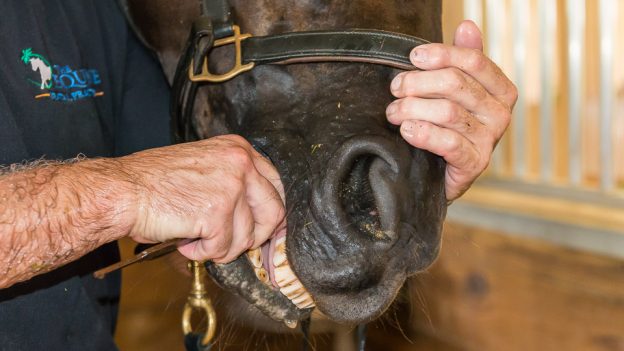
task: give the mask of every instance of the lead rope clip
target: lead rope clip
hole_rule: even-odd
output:
[[[185,344],[188,351],[207,351],[211,349],[211,343],[216,331],[216,314],[211,301],[207,294],[207,290],[205,285],[206,271],[201,262],[195,261],[189,261],[188,267],[192,275],[192,284],[190,292],[183,310],[182,319],[182,327],[185,337]],[[198,310],[205,315],[207,324],[205,333],[203,335],[193,331],[191,319],[194,310]]]

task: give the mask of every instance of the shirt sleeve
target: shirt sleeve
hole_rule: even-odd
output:
[[[132,31],[128,28],[128,42],[123,92],[122,97],[121,113],[116,122],[115,141],[115,156],[121,156],[145,149],[163,146],[171,144],[169,101],[170,89],[159,63],[154,54],[148,51],[138,40]]]

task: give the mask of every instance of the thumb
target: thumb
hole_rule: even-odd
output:
[[[483,45],[482,34],[477,25],[473,21],[469,20],[465,20],[460,23],[455,32],[454,40],[453,44],[456,46],[467,48],[477,49],[483,51]]]

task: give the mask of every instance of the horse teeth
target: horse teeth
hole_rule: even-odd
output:
[[[254,267],[258,268],[262,267],[263,262],[260,248],[255,248],[257,249],[248,250],[247,253],[247,257]]]
[[[275,250],[276,252],[280,252],[285,254],[286,248],[285,241],[286,243],[286,237],[281,237],[277,239],[276,238],[275,246]]]
[[[298,280],[294,282],[283,287],[280,287],[280,291],[285,295],[290,295],[294,292],[298,290],[303,290],[303,284]]]
[[[309,301],[305,302],[298,306],[301,309],[303,309],[315,307],[315,304],[311,298]]]
[[[315,305],[310,296],[309,298],[305,300],[300,303],[295,304],[299,309],[303,309],[315,307]]]
[[[288,285],[281,288],[280,289],[281,293],[285,295],[290,298],[293,298],[300,295],[301,293],[305,291],[301,282],[297,280],[297,281],[294,282]]]
[[[287,258],[285,252],[282,252],[276,249],[275,254],[274,252],[273,263],[275,267],[276,267],[280,266],[287,261]]]
[[[298,297],[291,300],[294,304],[298,305],[298,306],[303,303],[306,302],[311,299],[310,295],[306,292],[305,293]]]
[[[289,266],[283,265],[285,266],[277,267],[275,269],[275,277],[276,281],[280,287],[286,286],[287,285],[297,280],[296,275],[295,277],[294,273]]]
[[[315,305],[310,295],[298,279],[289,265],[286,254],[286,238],[282,237],[275,240],[275,248],[273,258],[273,264],[275,268],[274,273],[276,282],[279,287],[280,292],[299,308],[307,308],[314,307]],[[254,267],[255,274],[260,281],[266,284],[270,284],[270,278],[268,273],[262,266],[263,261],[260,248],[247,251],[248,258]],[[289,328],[295,328],[297,325],[297,321],[284,321]]]
[[[270,282],[269,274],[268,274],[264,268],[255,268],[254,270],[257,277],[261,282],[265,284],[269,284]]]

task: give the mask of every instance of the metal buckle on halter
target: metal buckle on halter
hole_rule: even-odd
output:
[[[220,39],[214,41],[213,47],[218,47],[234,43],[235,47],[235,60],[234,67],[229,71],[223,74],[214,74],[209,71],[208,66],[208,57],[206,56],[203,63],[202,70],[199,74],[194,74],[193,68],[194,64],[192,60],[188,70],[189,80],[196,82],[208,82],[217,83],[226,81],[233,78],[239,74],[251,70],[254,66],[254,62],[242,64],[242,58],[241,41],[253,36],[250,34],[240,34],[240,28],[235,25],[232,26],[234,34],[232,36]]]

